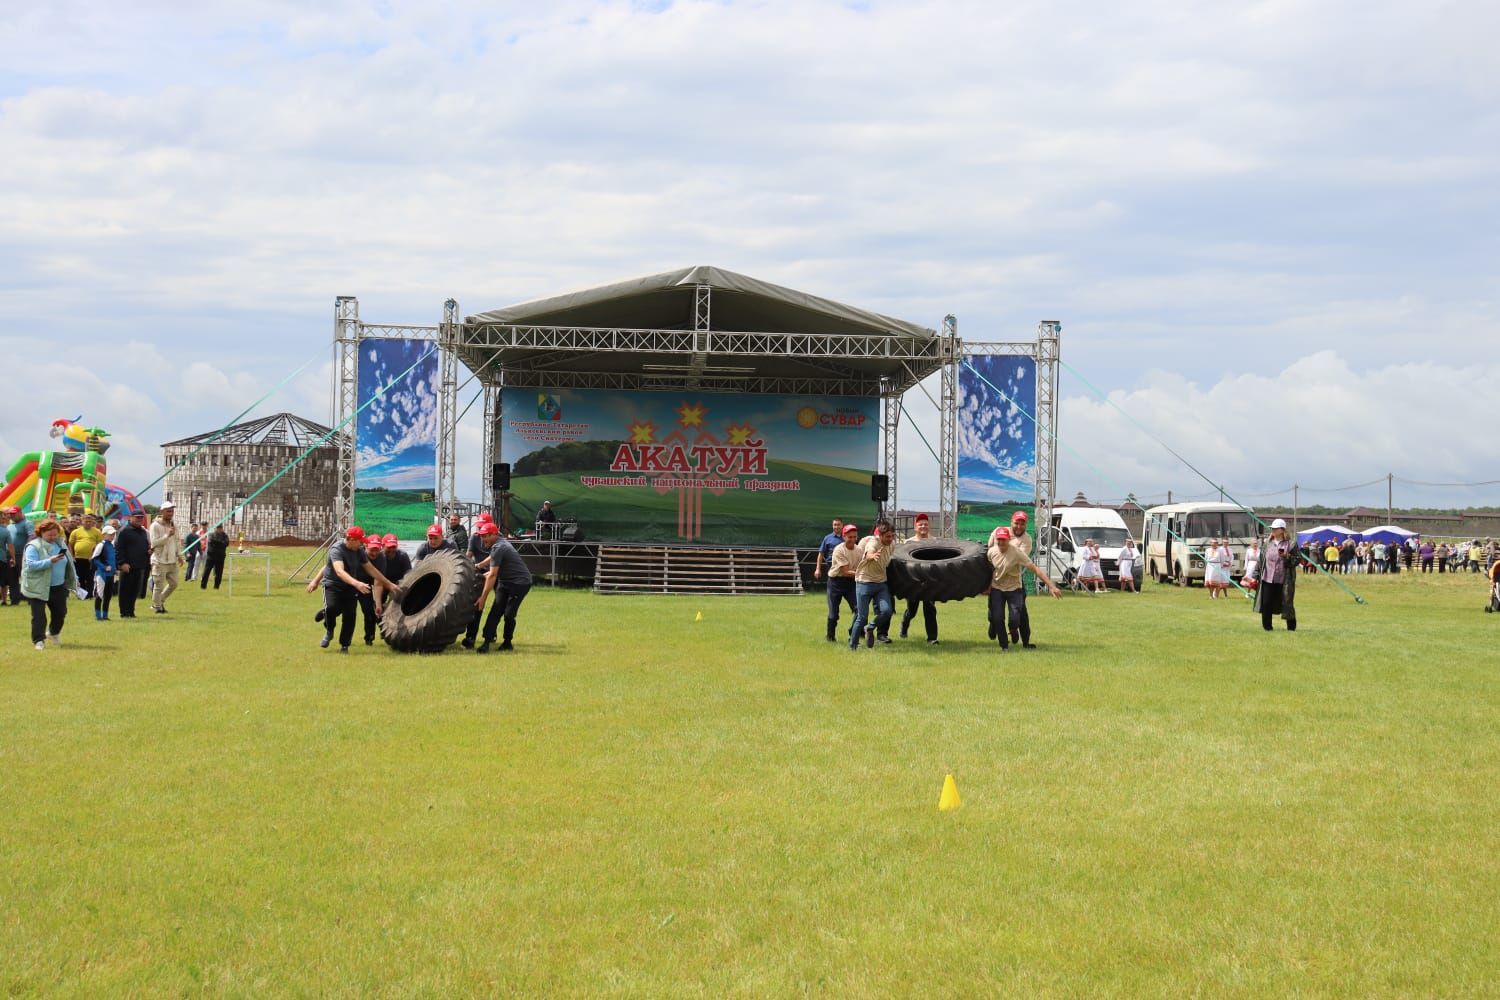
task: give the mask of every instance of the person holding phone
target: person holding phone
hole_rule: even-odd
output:
[[[61,647],[60,635],[66,619],[68,594],[79,586],[73,560],[60,539],[63,530],[55,519],[47,518],[36,524],[36,537],[27,545],[21,586],[23,595],[28,599],[32,613],[31,639],[37,652],[45,649],[45,639]]]

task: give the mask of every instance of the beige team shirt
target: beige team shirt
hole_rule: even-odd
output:
[[[992,588],[1001,591],[1014,591],[1022,588],[1022,574],[1027,562],[1027,555],[1017,550],[1013,544],[1003,552],[998,545],[991,545],[986,552],[992,568]]]
[[[857,544],[853,549],[841,543],[833,549],[828,572],[829,577],[844,577],[853,578],[855,574],[855,568],[861,554],[861,550]]]
[[[895,545],[883,546],[877,536],[872,535],[862,539],[855,556],[865,559],[856,574],[856,581],[862,583],[886,583],[886,568],[894,551]]]
[[[1030,533],[1017,536],[1013,534],[1011,540],[1011,547],[1020,551],[1023,555],[1030,556],[1032,542]]]
[[[181,535],[175,531],[175,524],[170,527],[160,520],[153,522],[149,530],[150,550],[150,558],[152,565],[173,565],[181,558]]]

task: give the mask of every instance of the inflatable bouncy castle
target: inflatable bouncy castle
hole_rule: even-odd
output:
[[[51,436],[61,440],[64,451],[39,451],[22,454],[7,470],[4,485],[0,487],[0,508],[15,506],[28,515],[47,513],[62,515],[87,512],[105,516],[109,503],[104,454],[108,449],[108,433],[97,427],[83,427],[77,419],[53,421]],[[135,498],[122,490],[123,495]]]

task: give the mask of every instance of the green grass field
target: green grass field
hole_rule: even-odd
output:
[[[1475,577],[1353,578],[1371,602],[1360,608],[1322,581],[1300,587],[1301,631],[1263,634],[1243,599],[1210,603],[1199,589],[1031,601],[1040,650],[999,654],[987,640],[979,602],[941,606],[942,646],[909,641],[857,654],[824,642],[821,598],[628,598],[538,587],[524,606],[515,655],[410,657],[358,646],[346,658],[316,648],[315,598],[283,584],[269,597],[188,589],[166,615],[98,624],[75,602],[61,650],[29,648],[25,609],[0,609],[0,991],[8,995],[395,995],[1494,996],[1500,993],[1500,666],[1500,616],[1486,616]],[[936,811],[944,774],[955,775],[964,808]],[[279,551],[282,577],[303,553]]]
[[[355,491],[355,520],[367,533],[394,534],[405,540],[420,540],[429,526],[434,523],[434,501],[432,491],[400,490],[360,490]]]

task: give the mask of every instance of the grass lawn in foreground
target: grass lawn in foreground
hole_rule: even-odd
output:
[[[1000,655],[986,639],[980,602],[941,606],[942,646],[912,640],[858,654],[824,642],[822,598],[636,598],[537,588],[525,602],[515,655],[408,657],[358,645],[347,658],[316,648],[315,599],[286,584],[265,598],[243,577],[234,596],[186,588],[165,615],[99,624],[76,602],[60,650],[31,650],[25,609],[0,608],[0,992],[23,995],[213,994],[1046,995],[1495,995],[1500,992],[1500,658],[1476,577],[1350,578],[1371,600],[1360,608],[1324,581],[1300,586],[1301,631],[1263,634],[1243,599],[1209,602],[1201,588],[1031,601],[1040,650]],[[943,775],[954,773],[965,805],[954,814],[936,811]],[[304,553],[275,552],[282,577]]]

